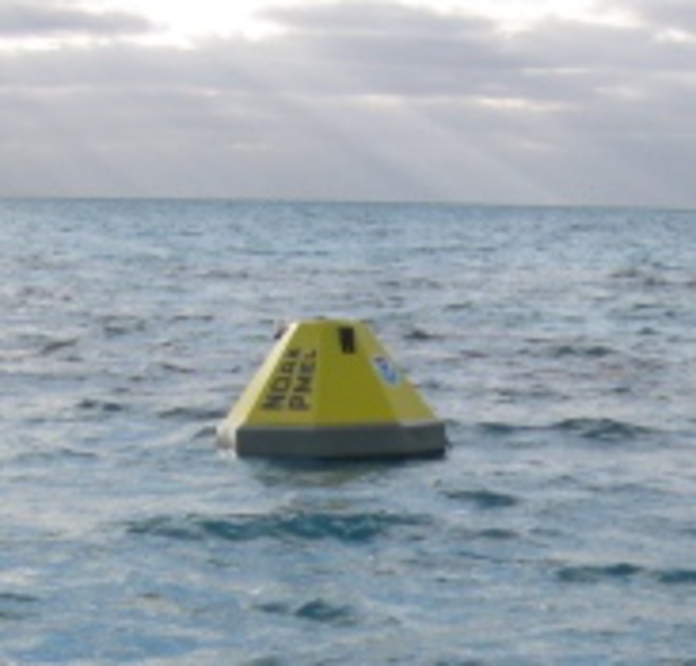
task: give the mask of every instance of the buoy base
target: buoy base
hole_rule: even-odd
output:
[[[285,427],[243,426],[234,430],[223,423],[218,432],[218,445],[223,448],[233,448],[239,457],[326,458],[333,459],[428,457],[443,456],[447,446],[444,424],[439,421],[413,424],[388,424],[329,427]]]

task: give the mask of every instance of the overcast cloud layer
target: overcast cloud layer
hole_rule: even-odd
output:
[[[443,14],[394,1],[318,3],[266,9],[262,18],[279,29],[261,40],[239,36],[200,39],[186,48],[158,39],[164,27],[142,15],[105,9],[99,0],[83,3],[60,0],[5,0],[0,7],[0,179],[0,196],[191,196],[385,200],[444,200],[499,203],[621,204],[696,207],[696,3],[691,0],[608,0],[597,4],[631,19],[622,24],[549,20],[514,34],[488,19],[463,12]]]

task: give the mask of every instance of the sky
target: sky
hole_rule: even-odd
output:
[[[501,204],[658,206],[676,208],[696,208],[696,2],[690,0],[151,0],[0,0],[0,197],[198,197],[381,201],[436,201]]]

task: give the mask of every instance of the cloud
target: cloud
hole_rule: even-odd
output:
[[[659,39],[668,16],[648,17],[647,0],[629,0],[644,20],[623,26],[551,20],[511,36],[491,20],[463,13],[445,14],[392,2],[309,4],[267,10],[261,18],[279,28],[272,38],[254,41],[239,36],[202,40],[189,49],[101,41],[91,49],[64,47],[58,51],[0,52],[0,187],[1,193],[305,197],[381,199],[415,198],[526,202],[696,204],[689,176],[696,168],[696,78],[692,72],[693,44]],[[71,8],[72,34],[89,34],[89,20],[106,21],[115,39],[129,29],[153,30],[149,22],[134,15],[87,14]],[[29,5],[36,25],[60,25],[53,12],[69,10],[67,4],[49,6],[40,21],[37,4]]]
[[[76,37],[113,37],[146,33],[152,31],[154,27],[145,17],[132,13],[112,11],[106,12],[95,12],[87,11],[65,3],[51,5],[50,0],[41,3],[17,2],[0,5],[0,37],[13,39],[69,36]]]
[[[656,29],[674,29],[696,35],[696,4],[691,0],[661,0],[657,3],[653,0],[630,0],[626,6],[647,24],[652,26]]]

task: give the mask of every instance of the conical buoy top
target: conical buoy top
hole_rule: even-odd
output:
[[[218,429],[219,446],[235,449],[239,456],[342,458],[442,455],[447,446],[444,424],[438,419],[365,324],[359,321],[319,319],[292,323],[286,328],[249,384]]]

